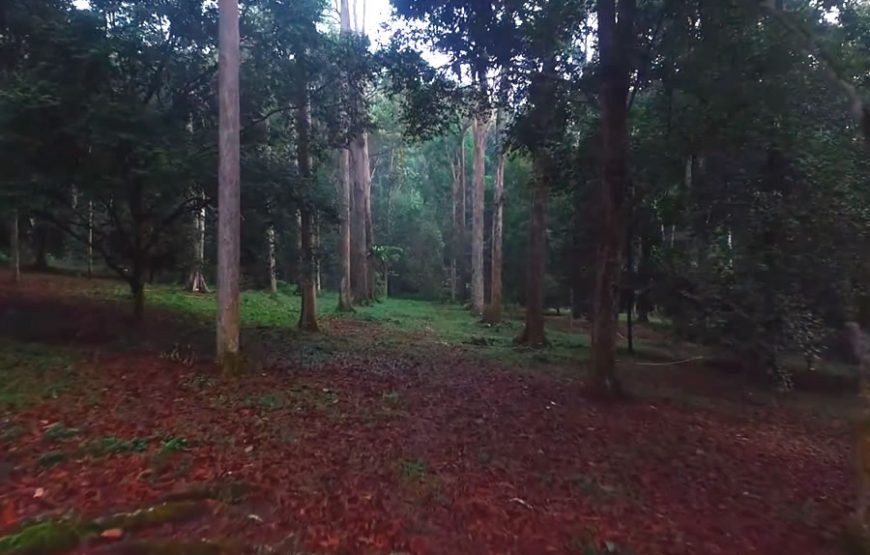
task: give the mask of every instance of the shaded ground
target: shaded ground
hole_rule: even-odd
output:
[[[561,336],[552,353],[513,353],[501,342],[514,332],[462,324],[446,329],[456,309],[390,301],[346,319],[326,317],[323,337],[296,336],[285,328],[295,320],[291,298],[248,297],[245,338],[251,358],[248,373],[236,380],[222,379],[205,360],[210,300],[152,293],[162,308],[151,310],[147,327],[138,330],[125,320],[127,306],[118,303],[117,283],[28,275],[26,286],[0,289],[0,525],[11,528],[36,515],[74,512],[88,518],[150,506],[170,494],[204,484],[246,484],[232,495],[217,495],[192,517],[124,532],[122,540],[90,538],[74,552],[152,553],[128,539],[221,540],[201,553],[466,553],[809,554],[839,553],[839,538],[852,504],[849,434],[839,398],[781,398],[751,390],[689,364],[675,368],[626,364],[625,370],[641,397],[625,405],[603,406],[583,399],[580,368],[565,357],[584,348]],[[283,304],[287,309],[259,320],[255,314]]]

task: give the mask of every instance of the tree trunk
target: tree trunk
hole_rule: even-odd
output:
[[[10,258],[11,278],[13,283],[19,283],[21,279],[20,264],[20,240],[19,213],[16,208],[12,213],[10,229]]]
[[[545,295],[544,284],[546,272],[546,253],[547,249],[546,234],[546,219],[549,188],[547,170],[544,166],[541,153],[537,153],[534,160],[535,170],[535,184],[531,208],[529,248],[527,258],[527,290],[525,327],[517,342],[535,347],[545,346],[547,342],[545,331],[544,306]]]
[[[87,274],[89,278],[93,276],[93,238],[94,214],[93,201],[88,201],[88,218],[87,241]]]
[[[238,0],[219,0],[219,142],[218,243],[217,284],[218,289],[217,340],[217,362],[226,373],[235,373],[240,369],[239,329],[240,325],[240,154],[239,135],[240,131],[239,76],[240,57]]]
[[[365,219],[366,237],[365,242],[367,281],[368,288],[367,298],[374,301],[376,292],[377,276],[375,265],[372,212],[371,202],[372,176],[369,159],[368,137],[368,133],[363,133],[362,138],[362,159],[364,162],[363,168],[365,172]]]
[[[141,274],[141,269],[137,275],[136,270],[131,278],[130,283],[131,294],[133,299],[133,318],[136,323],[140,323],[144,321],[144,305],[145,301],[143,277]]]
[[[322,283],[320,251],[321,245],[320,220],[319,213],[315,210],[313,217],[314,217],[313,235],[314,251],[314,269],[315,291],[318,296],[322,292]]]
[[[453,214],[453,224],[451,252],[451,300],[455,302],[464,298],[464,278],[465,272],[464,255],[466,247],[465,206],[466,191],[465,186],[465,168],[464,141],[467,129],[464,123],[461,128],[458,148],[452,164],[453,178],[452,194]]]
[[[350,217],[350,170],[349,163],[350,154],[348,149],[341,149],[339,153],[338,206],[339,230],[338,250],[339,254],[339,286],[338,311],[345,312],[352,310],[351,277],[351,240]],[[343,4],[345,7],[347,0],[343,0]]]
[[[484,298],[484,212],[485,189],[484,184],[485,173],[486,121],[485,115],[479,114],[474,117],[473,126],[474,151],[473,162],[473,190],[472,217],[471,296],[471,307],[473,312],[479,315],[483,313],[485,299]]]
[[[268,259],[268,266],[270,289],[271,294],[277,293],[277,271],[276,248],[276,234],[274,224],[270,224],[267,229]]]
[[[304,199],[300,207],[300,270],[298,276],[301,299],[301,308],[298,326],[301,331],[316,332],[320,330],[317,322],[316,293],[315,208],[310,200]],[[297,162],[303,187],[310,189],[313,185],[313,177],[311,169],[310,135],[311,123],[309,94],[307,88],[307,81],[303,80],[299,85],[300,87],[296,117],[297,139]]]
[[[191,291],[195,293],[208,293],[209,289],[203,273],[204,267],[205,242],[206,222],[206,210],[204,205],[194,213],[193,263],[188,283]],[[204,192],[202,195],[204,202]]]
[[[47,253],[48,242],[47,233],[47,229],[44,224],[33,219],[31,219],[35,242],[35,246],[34,269],[38,271],[46,271],[48,268]]]
[[[618,285],[624,229],[624,216],[627,175],[627,107],[630,67],[629,53],[633,40],[635,0],[620,0],[618,23],[616,0],[598,0],[598,15],[599,54],[601,62],[601,80],[599,96],[601,107],[601,175],[600,216],[594,290],[592,335],[591,339],[593,384],[599,394],[606,397],[621,395],[621,385],[616,375],[616,308],[615,295]]]
[[[494,191],[491,242],[491,277],[490,302],[484,315],[484,320],[492,324],[499,323],[502,318],[502,281],[503,237],[503,209],[505,156],[504,151],[500,148],[496,158],[493,185]],[[497,114],[496,135],[501,132],[503,113],[501,108]]]
[[[366,182],[369,176],[369,166],[362,135],[352,138],[350,151],[352,188],[351,193],[351,287],[354,303],[366,304],[369,300],[368,269],[366,218]]]

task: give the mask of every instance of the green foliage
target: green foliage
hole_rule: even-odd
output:
[[[146,451],[148,446],[148,440],[144,438],[137,438],[125,439],[112,436],[107,436],[94,440],[90,445],[90,449],[97,454],[119,454],[123,453],[136,452],[140,453]]]
[[[410,459],[404,459],[399,462],[399,472],[402,479],[415,482],[425,479],[429,472],[429,467],[425,460],[418,458],[412,458]]]
[[[43,437],[50,440],[67,439],[80,435],[81,431],[76,428],[69,428],[58,422],[50,425],[43,431]]]
[[[48,467],[53,466],[62,462],[66,459],[66,455],[62,452],[58,451],[51,451],[41,455],[37,461],[40,466],[44,466]]]
[[[51,555],[68,551],[77,547],[80,541],[80,536],[77,530],[71,523],[64,521],[45,521],[26,527],[18,532],[5,536],[0,536],[0,555]]]

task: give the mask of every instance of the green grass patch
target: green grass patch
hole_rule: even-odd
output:
[[[43,438],[49,440],[60,440],[73,438],[81,434],[80,429],[67,427],[63,424],[58,422],[50,425],[43,431]]]
[[[38,458],[37,463],[41,466],[50,467],[48,466],[53,466],[62,462],[66,459],[66,455],[60,451],[52,451],[45,453]]]
[[[284,328],[295,327],[298,321],[301,303],[300,297],[296,296],[291,287],[285,286],[276,293],[260,290],[247,290],[242,292],[240,302],[241,319],[244,327],[269,327]],[[211,321],[216,313],[216,293],[192,293],[177,285],[170,284],[147,285],[146,292],[146,305],[161,308],[185,314],[195,319]],[[318,314],[333,314],[337,305],[337,294],[325,291],[318,299]],[[129,300],[129,290],[120,284],[109,292],[108,298],[112,300]]]
[[[429,473],[428,464],[423,459],[417,458],[399,460],[398,470],[399,468],[399,474],[402,479],[408,481],[421,481],[425,479]]]
[[[56,399],[68,390],[74,374],[73,364],[75,359],[70,353],[54,347],[35,343],[21,343],[8,340],[0,340],[0,410],[7,409],[16,410],[43,399]]]
[[[135,452],[143,452],[147,450],[148,444],[148,440],[144,438],[139,438],[125,439],[112,436],[107,436],[93,440],[89,446],[89,450],[96,455],[105,455]]]

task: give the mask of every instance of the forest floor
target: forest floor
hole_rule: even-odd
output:
[[[509,341],[521,328],[517,321],[493,328],[475,323],[461,308],[416,301],[388,300],[345,317],[332,314],[335,297],[321,298],[323,332],[315,337],[290,331],[299,310],[294,296],[247,292],[242,300],[247,371],[237,379],[220,377],[209,359],[214,298],[160,286],[149,289],[148,321],[139,328],[128,320],[129,305],[122,285],[114,281],[28,274],[17,288],[0,274],[0,553],[276,554],[637,554],[842,554],[841,539],[854,503],[848,415],[851,401],[844,394],[778,394],[694,362],[666,364],[676,349],[652,330],[641,331],[637,357],[620,352],[621,370],[635,397],[621,404],[601,404],[584,397],[586,337],[555,322],[549,351],[517,351]],[[32,552],[22,549],[29,541],[46,544]]]

